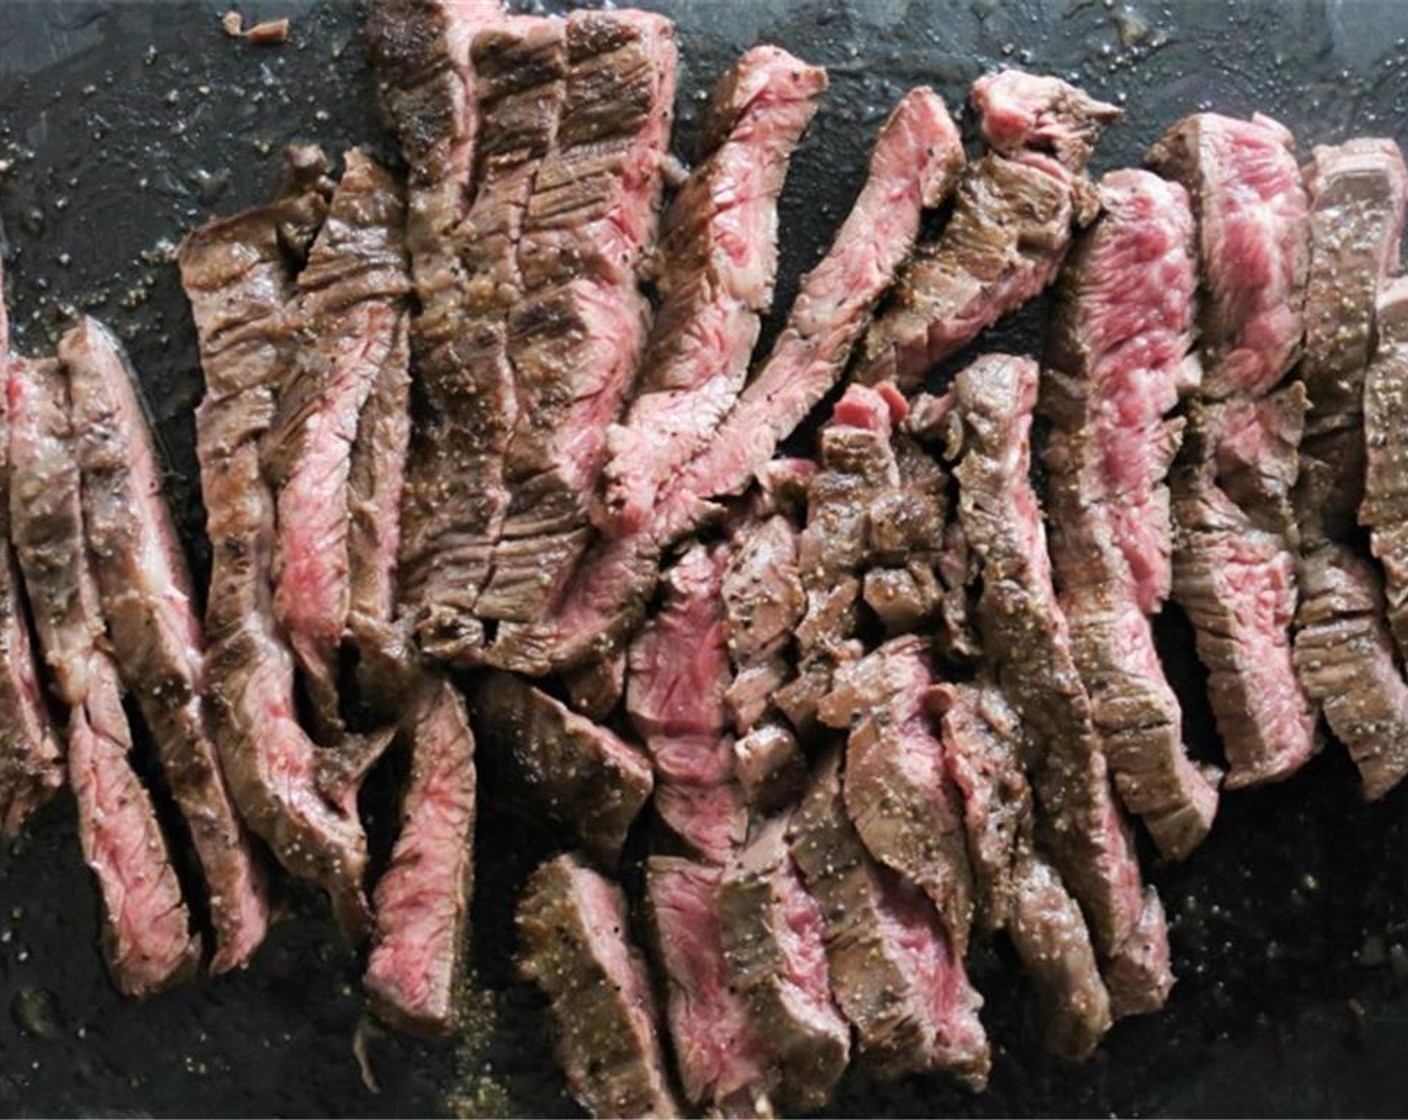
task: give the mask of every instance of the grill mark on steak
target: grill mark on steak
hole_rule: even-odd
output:
[[[944,1070],[975,1093],[985,1088],[991,1064],[988,1042],[977,1014],[983,1000],[973,989],[932,904],[919,891],[871,859],[848,817],[843,800],[840,750],[830,750],[814,769],[806,797],[792,817],[790,835],[793,857],[823,914],[831,983],[837,1004],[857,1030],[861,1058],[876,1074],[888,1078]]]
[[[1099,952],[1116,1016],[1155,1009],[1163,1004],[1172,982],[1162,910],[1152,888],[1144,889],[1129,829],[1116,804],[1103,748],[1071,648],[1069,625],[1054,592],[1041,511],[1029,478],[1031,416],[1038,388],[1038,369],[1029,359],[992,355],[978,359],[955,378],[946,452],[959,486],[959,516],[981,580],[978,621],[1000,685],[1028,727],[1035,747],[1033,782],[1042,812],[1042,837],[1071,891],[1082,904]]]
[[[80,845],[97,880],[103,903],[103,949],[114,984],[125,995],[145,997],[190,977],[198,966],[202,941],[190,931],[189,915],[154,808],[131,763],[132,741],[116,667],[108,653],[98,591],[85,546],[80,477],[67,378],[56,360],[30,361],[12,357],[8,364],[10,528],[34,614],[35,627],[59,698],[68,710],[68,779],[77,799]]]
[[[511,673],[494,672],[481,681],[469,699],[480,739],[496,744],[489,762],[504,769],[505,784],[531,806],[535,815],[541,814],[570,833],[575,842],[608,867],[616,863],[630,826],[651,795],[654,782],[649,762],[637,749]]]
[[[476,777],[475,744],[462,698],[448,681],[429,677],[422,682],[403,725],[411,756],[410,780],[401,805],[401,828],[388,867],[375,887],[376,932],[363,983],[376,1014],[396,1027],[423,1035],[444,1036],[457,1024],[456,1000],[465,967],[470,901],[473,892]]]
[[[536,627],[502,627],[490,659],[541,675],[614,650],[639,622],[657,582],[659,554],[710,514],[709,498],[742,491],[840,377],[873,306],[912,247],[923,210],[939,205],[950,193],[962,163],[962,144],[942,101],[922,86],[903,97],[881,130],[871,157],[868,177],[853,208],[822,261],[808,273],[773,352],[699,456],[677,476],[657,503],[652,529],[597,543],[585,556],[553,617]]]
[[[911,391],[934,365],[960,350],[984,329],[1037,295],[1054,277],[1070,242],[1073,225],[1085,225],[1094,215],[1087,184],[1081,174],[1096,139],[1122,112],[1059,80],[1005,69],[976,81],[970,94],[990,151],[962,176],[953,213],[937,241],[921,243],[897,276],[893,297],[866,334],[858,380],[871,384],[890,380]]]
[[[1039,406],[1054,426],[1043,455],[1051,504],[1051,549],[1074,654],[1121,799],[1128,810],[1142,817],[1164,858],[1183,859],[1207,836],[1219,801],[1215,781],[1191,762],[1182,743],[1182,710],[1160,666],[1148,617],[1160,610],[1171,589],[1172,523],[1166,477],[1182,438],[1182,421],[1165,419],[1178,403],[1180,391],[1197,384],[1200,374],[1192,348],[1197,274],[1192,242],[1195,225],[1185,189],[1145,171],[1114,171],[1098,184],[1104,214],[1078,241],[1060,277]]]
[[[270,918],[264,873],[239,819],[211,739],[202,685],[206,641],[196,614],[194,586],[162,491],[161,476],[147,419],[136,392],[136,376],[120,343],[101,323],[87,318],[63,337],[58,353],[68,372],[85,532],[112,654],[124,685],[135,697],[156,746],[169,787],[186,822],[209,889],[210,909],[217,942],[210,969],[217,974],[246,963],[264,939]]]
[[[661,306],[654,323],[635,398],[623,423],[611,429],[602,521],[609,537],[648,529],[661,490],[707,443],[741,391],[764,312],[771,306],[777,267],[777,205],[796,145],[810,123],[829,82],[825,70],[808,65],[779,48],[764,45],[747,52],[717,84],[704,129],[717,143],[675,196],[666,215],[658,253]]]
[[[518,906],[516,924],[521,950],[518,967],[525,978],[537,984],[548,998],[557,1056],[574,1098],[594,1117],[676,1117],[682,1113],[670,1086],[658,1034],[658,1015],[644,959],[629,937],[626,899],[620,888],[569,854],[556,857],[533,873]]]
[[[227,782],[244,821],[292,874],[315,882],[329,894],[342,929],[355,938],[366,929],[367,915],[361,883],[367,857],[360,823],[329,802],[316,789],[317,749],[296,721],[293,662],[273,616],[270,578],[275,540],[275,500],[261,471],[259,443],[275,418],[275,393],[296,360],[297,331],[288,311],[293,295],[290,262],[308,249],[326,208],[325,160],[317,150],[297,150],[292,181],[273,204],[209,223],[186,237],[177,257],[196,325],[206,392],[196,415],[197,449],[213,559],[206,614],[206,687],[215,740]]]

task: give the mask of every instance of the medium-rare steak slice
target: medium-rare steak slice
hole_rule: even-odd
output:
[[[79,838],[85,859],[97,879],[103,902],[103,946],[114,985],[125,995],[144,997],[191,976],[198,964],[202,944],[190,931],[189,915],[150,796],[133,769],[131,734],[116,666],[108,653],[98,591],[85,542],[80,478],[68,381],[56,360],[31,361],[12,356],[8,364],[10,530],[31,603],[36,629],[59,699],[68,710],[68,778],[78,804]]]
[[[339,654],[349,626],[352,591],[352,455],[364,409],[379,381],[404,377],[409,355],[407,338],[409,277],[404,241],[404,193],[391,174],[359,149],[347,152],[344,172],[297,283],[298,300],[290,312],[304,343],[278,391],[278,413],[261,449],[265,470],[276,493],[277,538],[273,569],[275,614],[301,667],[320,733],[331,741],[343,731],[338,692]],[[385,468],[398,475],[404,469],[394,462]]]
[[[642,753],[609,730],[568,709],[559,701],[512,674],[495,672],[478,682],[469,700],[479,737],[494,746],[484,765],[500,767],[505,786],[515,791],[535,815],[541,814],[571,834],[574,841],[603,863],[614,866],[631,825],[652,794],[653,780],[650,765]]]
[[[600,656],[620,645],[640,619],[658,580],[658,557],[665,546],[683,536],[709,512],[708,499],[742,491],[840,377],[873,306],[912,247],[924,209],[938,206],[950,193],[962,163],[961,140],[939,97],[922,87],[905,95],[884,125],[872,153],[868,177],[851,212],[822,261],[806,277],[773,352],[700,454],[677,475],[656,503],[650,529],[599,543],[587,553],[551,619],[537,627],[502,627],[489,656],[497,663],[540,674]]]
[[[1364,432],[1367,455],[1364,494],[1359,511],[1359,523],[1370,531],[1372,553],[1383,567],[1387,617],[1401,660],[1408,649],[1408,434],[1404,431],[1403,417],[1408,414],[1408,279],[1399,278],[1385,285],[1379,296],[1377,311],[1377,349],[1366,374],[1364,389]]]
[[[860,1056],[878,1075],[889,1077],[943,1070],[976,1092],[985,1088],[990,1068],[989,1044],[977,1014],[983,1000],[970,985],[960,957],[954,951],[935,908],[923,894],[871,858],[847,815],[843,797],[840,750],[831,750],[814,769],[809,790],[791,820],[792,855],[823,915],[831,984],[838,1005],[857,1030]]]
[[[1209,832],[1218,802],[1216,784],[1189,760],[1182,742],[1182,711],[1159,663],[1148,616],[1158,611],[1171,590],[1172,525],[1166,477],[1181,440],[1181,422],[1167,419],[1183,391],[1196,385],[1200,372],[1192,351],[1197,269],[1193,253],[1194,222],[1185,188],[1138,169],[1112,172],[1099,183],[1103,215],[1078,241],[1059,279],[1039,406],[1054,426],[1043,455],[1051,507],[1051,552],[1075,656],[1121,799],[1129,811],[1142,817],[1165,858],[1183,859]]]
[[[832,1001],[824,940],[825,924],[818,904],[806,891],[787,844],[788,816],[772,817],[725,872],[718,902],[722,943],[732,985],[742,996],[758,1033],[769,1041],[779,1067],[778,1103],[794,1110],[813,1111],[823,1108],[849,1060],[850,1028]]]
[[[959,185],[953,213],[938,240],[921,244],[898,276],[894,294],[867,334],[859,379],[869,384],[892,380],[907,389],[913,389],[934,365],[959,351],[987,327],[1033,298],[1052,281],[1069,245],[1073,226],[1087,223],[1094,214],[1082,173],[1091,148],[1105,126],[1122,116],[1120,109],[1100,102],[1062,81],[1007,70],[982,77],[973,87],[972,100],[991,151],[967,171]]]
[[[196,416],[197,450],[212,553],[212,574],[207,600],[205,685],[224,774],[244,821],[291,873],[316,883],[329,893],[342,928],[355,937],[366,929],[367,916],[361,881],[367,857],[360,822],[329,802],[317,790],[318,749],[296,721],[294,663],[273,615],[271,583],[275,536],[275,499],[261,471],[259,444],[275,417],[277,390],[295,364],[298,339],[289,309],[294,293],[290,273],[295,257],[311,243],[326,206],[325,162],[319,151],[293,151],[295,176],[273,204],[209,223],[186,237],[177,257],[196,325],[206,392]]]
[[[474,874],[474,836],[476,787],[475,744],[461,697],[447,680],[428,678],[422,682],[403,723],[411,758],[410,778],[401,807],[401,828],[388,867],[375,887],[375,934],[364,982],[374,1010],[390,1024],[420,1034],[445,1035],[456,1026],[456,1001],[463,972]]]
[[[594,1117],[674,1117],[680,1115],[665,1066],[658,1034],[658,1016],[645,961],[630,939],[626,899],[621,889],[571,855],[561,855],[539,868],[530,879],[518,906],[516,922],[520,945],[519,970],[542,990],[550,1002],[556,1052],[574,1098]]]
[[[1294,660],[1302,683],[1312,700],[1321,705],[1328,723],[1360,770],[1366,800],[1378,800],[1408,774],[1408,688],[1397,665],[1390,636],[1383,619],[1382,585],[1374,569],[1341,544],[1327,543],[1305,555],[1299,567],[1301,595]]]
[[[1161,909],[1152,888],[1144,890],[1129,828],[1117,807],[1089,698],[1074,661],[1068,623],[1054,591],[1041,510],[1029,477],[1031,419],[1038,388],[1038,368],[1028,359],[992,354],[977,360],[955,378],[947,449],[959,487],[959,516],[981,580],[978,621],[1001,687],[1027,726],[1035,747],[1033,782],[1041,808],[1041,834],[1067,884],[1083,907],[1100,954],[1116,1015],[1161,1007],[1172,982]]]
[[[771,305],[777,266],[777,205],[795,147],[811,121],[828,81],[826,72],[770,45],[748,51],[718,82],[703,131],[718,142],[681,188],[664,219],[659,250],[661,307],[653,326],[635,397],[624,422],[611,431],[611,462],[606,474],[604,521],[608,535],[618,536],[648,528],[660,490],[707,443],[740,393],[759,331],[760,317]]]
[[[725,696],[731,676],[726,644],[722,581],[728,558],[726,547],[692,546],[666,576],[667,594],[663,608],[642,630],[630,647],[626,708],[654,763],[657,780],[655,807],[661,819],[702,857],[717,864],[727,861],[744,839],[748,816],[734,772],[733,740],[726,732]]]
[[[134,695],[157,748],[167,782],[187,824],[206,879],[217,943],[210,968],[217,973],[245,964],[263,940],[270,920],[265,878],[231,798],[208,727],[208,715],[202,690],[205,639],[197,617],[193,584],[162,490],[162,478],[146,417],[136,392],[135,375],[119,342],[101,323],[87,318],[64,337],[58,353],[68,372],[82,492],[84,526],[113,658],[128,690]]]

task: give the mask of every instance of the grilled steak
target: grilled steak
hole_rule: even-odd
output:
[[[573,709],[595,720],[604,720],[615,708],[625,692],[626,654],[623,649],[612,656],[587,663],[563,675],[563,682]]]
[[[330,894],[342,928],[355,937],[366,929],[367,916],[361,883],[367,853],[360,824],[317,792],[318,750],[295,719],[294,664],[273,615],[271,582],[275,537],[275,500],[261,472],[259,443],[274,420],[277,390],[295,364],[298,339],[290,310],[292,261],[311,244],[325,209],[324,161],[318,151],[293,152],[295,175],[283,195],[272,204],[205,225],[184,239],[177,258],[196,326],[207,391],[197,413],[197,447],[213,562],[206,614],[207,653],[205,682],[223,771],[244,821],[291,873],[316,882]]]
[[[802,792],[807,774],[807,760],[794,734],[779,722],[768,722],[755,727],[734,742],[734,769],[746,803],[754,812],[767,813],[795,803]]]
[[[363,412],[378,382],[404,379],[408,359],[406,295],[410,289],[404,244],[404,200],[392,175],[356,148],[347,154],[344,173],[297,283],[298,299],[290,312],[303,345],[278,391],[278,412],[262,446],[264,469],[277,494],[273,610],[301,667],[320,730],[331,741],[343,731],[337,685],[339,652],[349,625],[352,593],[352,454]],[[381,469],[400,476],[400,464],[388,463]],[[385,554],[386,546],[376,541],[372,552]],[[390,505],[390,524],[395,525],[397,506]],[[394,455],[399,449],[392,445],[377,450]]]
[[[364,982],[373,1007],[383,1019],[402,1029],[428,1035],[446,1035],[456,1024],[455,1002],[463,972],[474,871],[473,857],[476,785],[475,744],[461,697],[446,680],[426,679],[404,722],[411,752],[411,771],[401,810],[402,826],[388,867],[377,884],[374,897],[376,911],[374,939]]]
[[[868,560],[875,565],[866,573],[862,586],[862,598],[890,635],[934,626],[942,653],[956,660],[965,660],[970,652],[954,622],[955,612],[945,601],[950,596],[962,599],[966,593],[960,586],[951,590],[946,584],[944,536],[949,512],[949,479],[935,460],[907,435],[897,434],[892,442],[900,480],[899,485],[876,496],[867,513]]]
[[[575,1099],[594,1117],[676,1117],[681,1112],[671,1090],[658,1036],[656,1008],[643,958],[629,939],[626,900],[620,889],[571,855],[561,855],[539,868],[530,879],[517,911],[517,928],[521,948],[520,971],[549,998],[557,1055]]]
[[[188,912],[154,808],[131,763],[132,741],[116,665],[108,654],[98,592],[85,544],[80,477],[67,380],[57,361],[27,361],[13,356],[8,362],[10,531],[32,606],[36,630],[60,700],[68,710],[68,779],[77,799],[80,842],[84,857],[96,876],[104,903],[103,947],[115,986],[126,995],[144,997],[191,976],[200,960],[200,937],[191,935]]]
[[[1181,422],[1165,418],[1200,377],[1196,357],[1191,355],[1197,273],[1192,244],[1194,224],[1185,189],[1144,171],[1111,172],[1099,185],[1104,215],[1078,242],[1060,278],[1039,407],[1054,425],[1044,453],[1051,504],[1051,550],[1075,656],[1121,799],[1129,811],[1142,817],[1165,858],[1182,859],[1207,835],[1217,809],[1217,785],[1188,759],[1181,739],[1182,711],[1158,661],[1148,616],[1158,611],[1170,592],[1172,533],[1166,476],[1182,437]]]
[[[732,987],[741,994],[758,1034],[769,1041],[779,1067],[778,1103],[793,1109],[811,1111],[823,1108],[849,1060],[850,1028],[832,1002],[824,942],[824,921],[818,904],[805,890],[787,845],[788,817],[780,816],[768,821],[725,873],[717,901],[722,944]]]
[[[966,172],[959,186],[954,211],[938,240],[921,244],[899,275],[890,303],[867,333],[859,379],[866,383],[893,381],[907,389],[915,387],[930,368],[962,348],[988,326],[1034,297],[1053,279],[1070,242],[1073,224],[1083,224],[1093,217],[1082,172],[1096,138],[1121,112],[1060,81],[1007,70],[983,77],[973,86],[972,97],[990,152]]]
[[[743,841],[748,819],[735,777],[732,739],[726,734],[725,693],[730,681],[721,588],[727,550],[694,545],[666,576],[668,592],[663,608],[640,633],[630,648],[626,708],[639,735],[646,741],[657,775],[656,808],[662,820],[705,859],[722,864]]]
[[[127,688],[135,697],[158,750],[167,782],[187,824],[208,885],[217,944],[211,967],[217,973],[245,964],[263,940],[270,919],[264,876],[234,807],[209,730],[202,685],[205,639],[196,616],[192,581],[162,492],[161,475],[145,416],[135,391],[135,377],[119,341],[100,323],[87,318],[65,336],[58,351],[69,375],[77,458],[81,474],[84,527],[114,661]]]
[[[959,487],[959,516],[981,580],[979,624],[1000,685],[1032,734],[1036,754],[1033,782],[1042,810],[1043,837],[1065,882],[1083,907],[1100,953],[1116,1015],[1161,1007],[1171,984],[1161,909],[1152,890],[1144,891],[1130,833],[1116,803],[1089,699],[1075,663],[1067,620],[1055,597],[1040,507],[1029,479],[1029,434],[1038,381],[1037,367],[1029,360],[993,354],[975,361],[955,378],[948,447]]]
[[[951,190],[962,156],[960,139],[939,98],[925,88],[904,97],[883,128],[871,158],[869,176],[850,215],[821,263],[807,276],[774,351],[699,455],[677,475],[657,501],[650,529],[599,543],[588,552],[551,619],[536,627],[502,627],[490,658],[538,674],[603,655],[620,644],[640,619],[656,584],[660,551],[694,527],[708,513],[708,498],[742,491],[839,378],[872,307],[913,244],[923,209],[938,205]]]
[[[614,865],[630,826],[651,795],[653,780],[648,760],[609,730],[567,709],[563,704],[514,675],[496,672],[479,682],[470,699],[478,736],[495,747],[484,763],[502,768],[504,782],[538,815],[542,815],[569,832],[575,842],[604,864]]]
[[[704,447],[739,395],[759,330],[760,316],[770,308],[777,265],[777,204],[794,150],[827,87],[827,73],[771,45],[748,51],[718,83],[703,131],[718,142],[678,192],[666,216],[659,249],[661,309],[654,323],[637,392],[624,423],[611,432],[612,461],[606,476],[605,518],[608,535],[617,536],[648,529],[660,489]]]
[[[838,1006],[856,1028],[861,1057],[879,1075],[890,1077],[942,1069],[976,1092],[985,1087],[990,1067],[989,1044],[977,1015],[983,1000],[973,989],[932,905],[920,892],[871,859],[845,811],[838,751],[830,751],[814,770],[807,794],[791,821],[792,854],[822,912],[831,982]]]

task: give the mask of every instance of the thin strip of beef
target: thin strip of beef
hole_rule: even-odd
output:
[[[98,591],[85,544],[80,477],[67,378],[56,360],[32,361],[12,357],[8,364],[10,530],[33,610],[36,630],[60,700],[68,710],[68,779],[77,799],[80,845],[97,880],[103,903],[103,947],[114,985],[124,994],[143,998],[190,977],[198,966],[202,942],[191,932],[189,915],[152,802],[131,764],[132,740],[116,666],[108,653]]]
[[[516,925],[520,944],[519,969],[525,978],[537,984],[548,999],[556,1052],[574,1098],[594,1117],[678,1117],[682,1112],[670,1086],[658,1033],[659,1018],[644,959],[629,937],[627,902],[621,889],[570,854],[558,856],[538,869],[530,879],[517,909]]]
[[[618,536],[648,528],[660,490],[709,440],[741,391],[764,312],[771,306],[777,266],[777,206],[793,151],[814,115],[828,82],[825,70],[808,65],[779,48],[764,45],[747,52],[717,84],[704,132],[720,140],[677,193],[664,220],[659,254],[661,307],[653,326],[636,393],[625,420],[610,433],[611,461],[606,474],[604,521],[608,536]]]
[[[1068,623],[1054,592],[1041,511],[1029,478],[1031,420],[1038,387],[1038,368],[1028,359],[992,354],[977,360],[955,378],[947,448],[959,486],[959,516],[982,581],[978,621],[1000,685],[1028,728],[1036,748],[1032,779],[1041,807],[1042,836],[1066,882],[1083,907],[1096,942],[1116,1016],[1162,1007],[1172,982],[1162,910],[1153,888],[1144,889],[1129,829],[1116,802],[1090,702],[1074,661]]]
[[[842,787],[840,749],[829,752],[814,769],[808,792],[792,818],[790,833],[793,857],[822,912],[831,983],[837,1004],[857,1030],[861,1060],[880,1076],[889,1078],[943,1070],[977,1093],[986,1086],[991,1063],[989,1044],[977,1014],[983,999],[975,992],[931,902],[919,891],[871,858],[846,813]]]
[[[505,452],[505,483],[512,492],[490,578],[476,609],[485,620],[535,621],[553,606],[589,540],[589,507],[608,457],[607,430],[618,418],[645,346],[649,307],[638,287],[643,261],[653,249],[674,100],[677,54],[671,23],[660,16],[636,11],[572,12],[566,26],[568,62],[566,93],[555,149],[539,168],[525,217],[517,263],[527,297],[510,314],[508,344],[518,401],[516,421]]]
[[[375,888],[376,930],[364,982],[372,1007],[386,1022],[418,1034],[437,1036],[451,1033],[457,1022],[455,1002],[465,966],[470,901],[473,891],[476,776],[475,743],[462,699],[447,680],[426,678],[403,724],[410,748],[411,770],[401,807],[401,826],[388,867]]]
[[[1219,801],[1215,782],[1190,761],[1182,742],[1182,709],[1161,668],[1147,616],[1158,611],[1170,592],[1172,539],[1167,474],[1181,439],[1181,422],[1166,419],[1183,391],[1196,385],[1200,372],[1192,351],[1197,273],[1193,250],[1194,221],[1185,189],[1145,171],[1114,171],[1099,183],[1103,215],[1079,240],[1059,280],[1039,407],[1054,423],[1043,457],[1051,506],[1051,552],[1074,653],[1122,801],[1128,810],[1142,817],[1165,858],[1182,859],[1207,836]]]
[[[304,676],[320,732],[331,741],[343,731],[337,686],[339,653],[351,612],[351,465],[361,415],[378,381],[406,368],[409,281],[403,231],[405,217],[403,192],[390,173],[357,148],[346,155],[344,173],[330,201],[328,212],[297,281],[297,303],[290,310],[303,344],[279,391],[277,415],[262,447],[264,469],[277,496],[273,607]]]
[[[930,702],[942,718],[945,765],[963,797],[963,817],[981,912],[989,929],[1005,928],[1037,992],[1049,1046],[1058,1054],[1079,1062],[1089,1057],[1111,1025],[1110,997],[1101,976],[1085,919],[1058,874],[1036,849],[1031,789],[1024,773],[1024,756],[1029,750],[1017,716],[995,685],[982,683],[975,685],[939,685],[931,693]]]
[[[832,1001],[824,939],[825,923],[819,906],[804,888],[787,843],[788,816],[769,819],[725,873],[718,899],[722,944],[732,987],[742,995],[757,1032],[769,1041],[779,1066],[778,1102],[791,1110],[814,1111],[825,1106],[850,1057],[850,1028]]]
[[[294,694],[294,662],[274,619],[271,586],[275,536],[275,499],[260,468],[260,443],[275,417],[277,389],[294,365],[299,339],[288,311],[293,295],[291,264],[312,242],[327,203],[321,152],[296,151],[296,175],[284,194],[271,205],[209,223],[186,237],[177,256],[195,321],[207,391],[196,415],[197,450],[213,560],[206,612],[207,651],[205,685],[224,774],[243,820],[291,873],[319,884],[330,895],[340,924],[351,936],[361,936],[368,920],[361,882],[367,856],[360,822],[324,798],[317,788],[318,750],[297,722]]]
[[[616,863],[630,826],[650,798],[654,782],[649,762],[640,751],[607,729],[566,708],[562,703],[510,673],[494,672],[477,683],[470,700],[478,737],[495,745],[485,764],[502,767],[502,789],[511,790],[537,815],[541,814],[570,834],[575,842],[608,867]]]
[[[871,855],[926,892],[943,917],[949,939],[960,959],[966,955],[974,908],[974,882],[965,839],[961,794],[946,770],[943,745],[930,718],[926,697],[933,683],[932,666],[924,642],[912,636],[893,639],[868,656],[839,670],[819,714],[826,725],[849,729],[843,787],[847,812]]]
[[[270,917],[264,874],[237,814],[210,734],[202,687],[205,641],[197,616],[192,580],[162,490],[161,471],[127,357],[118,340],[99,322],[87,318],[65,336],[58,351],[69,375],[86,535],[113,657],[124,683],[137,700],[157,748],[167,782],[187,824],[206,879],[217,943],[210,968],[217,973],[245,964],[264,939]]]
[[[661,819],[704,859],[723,864],[744,840],[748,816],[734,772],[733,740],[726,732],[725,694],[732,676],[726,651],[722,580],[728,557],[726,547],[692,546],[666,576],[667,594],[664,606],[631,643],[628,662],[627,710],[654,763],[657,780],[655,807]]]
[[[1396,663],[1390,634],[1383,620],[1383,591],[1377,572],[1343,545],[1328,543],[1305,556],[1299,568],[1302,595],[1294,659],[1301,680],[1312,700],[1321,705],[1328,723],[1359,769],[1366,800],[1378,800],[1408,775],[1408,688]]]
[[[873,306],[912,247],[923,211],[938,205],[951,193],[963,160],[961,140],[940,98],[923,86],[903,97],[883,127],[872,153],[867,181],[826,256],[808,273],[772,353],[699,455],[679,473],[657,502],[650,529],[599,543],[587,553],[552,619],[538,627],[502,627],[492,659],[539,674],[611,652],[639,622],[658,579],[658,557],[665,546],[685,535],[708,514],[710,498],[742,491],[840,377]]]
[[[1070,243],[1073,226],[1086,224],[1094,215],[1082,169],[1103,127],[1122,116],[1120,111],[1059,80],[1005,69],[975,82],[971,95],[989,151],[959,182],[954,212],[937,240],[921,244],[899,274],[893,296],[866,336],[858,379],[869,384],[890,381],[912,390],[932,367],[969,343],[984,329],[1033,298],[1053,280]]]

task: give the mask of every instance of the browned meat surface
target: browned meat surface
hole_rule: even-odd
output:
[[[779,722],[767,722],[754,728],[734,742],[734,769],[746,803],[753,812],[767,813],[795,803],[803,789],[807,774],[807,760],[793,732]]]
[[[781,513],[762,519],[749,519],[735,531],[721,587],[725,613],[725,644],[736,675],[725,697],[736,734],[744,735],[761,721],[772,702],[772,694],[791,675],[787,660],[794,630],[805,614],[806,594],[798,569],[798,532],[790,520]]]
[[[1101,103],[1062,81],[1006,70],[982,77],[973,87],[972,99],[991,151],[967,171],[959,185],[954,211],[938,240],[922,243],[897,277],[895,291],[866,337],[860,379],[868,384],[891,380],[911,390],[933,366],[960,350],[985,328],[1031,299],[1051,282],[1070,243],[1072,227],[1093,217],[1082,172],[1093,144],[1105,127],[1122,114],[1116,107]]]
[[[68,712],[68,779],[77,800],[80,845],[101,891],[103,916],[103,947],[114,985],[126,995],[145,997],[193,975],[201,956],[200,937],[192,934],[188,912],[153,805],[131,762],[132,740],[117,669],[108,652],[99,595],[86,546],[79,470],[68,379],[56,360],[28,361],[14,356],[8,362],[10,532],[27,589],[40,644],[59,699]]]
[[[626,899],[620,889],[572,855],[562,855],[543,865],[532,875],[516,912],[521,972],[548,997],[557,1055],[574,1098],[594,1117],[674,1117],[680,1115],[665,1067],[658,1032],[658,1016],[644,960],[629,938]]]
[[[603,720],[614,710],[624,694],[627,660],[625,650],[620,650],[611,656],[586,663],[580,667],[563,674],[563,680],[572,708],[593,719]]]

